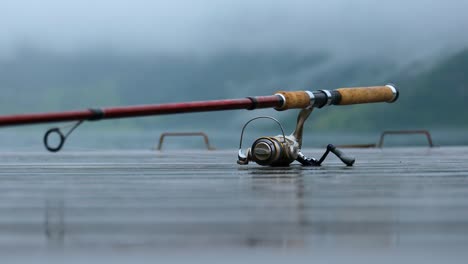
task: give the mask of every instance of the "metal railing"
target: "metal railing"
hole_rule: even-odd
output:
[[[430,132],[426,130],[395,130],[393,131],[385,131],[381,133],[380,138],[377,144],[358,144],[340,145],[336,147],[341,148],[382,148],[384,144],[384,140],[385,136],[390,135],[401,135],[420,134],[425,135],[426,139],[427,137],[428,146],[432,148],[434,146],[432,138]]]
[[[394,131],[385,131],[381,134],[380,139],[377,145],[378,148],[382,148],[383,147],[384,139],[386,135],[399,135],[418,134],[422,134],[426,136],[428,143],[429,147],[434,147],[434,146],[431,135],[430,135],[429,131],[425,130],[398,130]]]
[[[203,137],[204,141],[205,144],[208,150],[215,150],[215,148],[214,147],[210,145],[208,137],[206,133],[202,132],[164,132],[166,133],[162,133],[159,139],[159,142],[156,148],[157,150],[161,150],[165,138],[169,136],[185,136],[183,137],[190,136],[199,136]]]

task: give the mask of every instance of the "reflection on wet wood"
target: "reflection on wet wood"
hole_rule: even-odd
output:
[[[468,148],[400,148],[347,150],[357,158],[355,167],[345,167],[334,156],[321,167],[302,167],[298,164],[284,168],[261,167],[256,165],[240,166],[235,163],[237,151],[145,152],[65,152],[58,155],[43,153],[4,153],[0,155],[0,250],[23,250],[48,248],[52,245],[71,249],[104,247],[149,248],[187,247],[192,248],[243,248],[256,247],[279,248],[305,248],[327,246],[358,246],[384,248],[397,246],[434,245],[444,247],[468,245]],[[322,149],[305,150],[305,155],[318,156]]]

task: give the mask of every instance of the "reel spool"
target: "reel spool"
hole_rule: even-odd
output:
[[[266,116],[261,116],[249,120],[243,127],[241,134],[237,163],[241,165],[246,165],[249,161],[253,161],[260,165],[268,166],[287,166],[298,158],[298,143],[289,137],[286,137],[282,126],[279,121],[272,117]],[[249,123],[258,119],[269,119],[275,121],[281,129],[282,134],[274,137],[261,137],[254,141],[251,147],[247,149],[246,154],[242,153],[242,146],[243,136],[245,129]]]
[[[256,117],[246,122],[242,129],[240,140],[237,163],[240,165],[247,165],[251,161],[264,166],[287,166],[296,160],[304,166],[320,166],[330,152],[334,153],[342,162],[348,166],[353,166],[355,159],[346,155],[331,144],[328,145],[326,151],[319,160],[312,158],[308,158],[301,152],[302,142],[303,126],[313,109],[311,108],[306,108],[301,110],[298,116],[296,128],[294,132],[289,136],[285,136],[284,130],[280,122],[273,117],[265,116]],[[242,145],[244,132],[247,125],[253,121],[259,119],[269,119],[275,121],[278,125],[282,133],[281,135],[269,137],[267,136],[256,139],[253,143],[251,147],[246,150],[245,155],[242,149]]]

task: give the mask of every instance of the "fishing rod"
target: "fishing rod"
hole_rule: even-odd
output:
[[[237,99],[214,100],[146,105],[100,108],[91,108],[83,110],[58,112],[24,114],[0,116],[0,126],[14,126],[58,122],[77,121],[65,134],[57,127],[50,128],[44,135],[44,145],[50,152],[57,152],[62,148],[68,136],[81,124],[85,121],[97,121],[107,119],[125,118],[158,115],[228,110],[246,109],[251,110],[265,108],[273,108],[279,111],[291,109],[303,109],[299,115],[293,141],[300,147],[302,140],[302,127],[313,108],[320,108],[331,105],[345,105],[382,102],[395,102],[398,97],[398,91],[392,83],[384,86],[341,88],[334,90],[300,91],[278,91],[274,95],[264,96],[253,96]],[[265,150],[273,148],[265,142],[268,146],[259,145],[251,148],[247,155],[243,155],[239,150],[239,160],[247,164],[250,159],[262,165],[283,165],[287,162],[264,162],[259,160],[259,156],[252,154],[262,152],[265,157]],[[58,134],[59,142],[57,146],[50,146],[49,141],[50,134]],[[278,146],[285,147],[288,138],[283,134],[283,139]],[[292,153],[291,158],[296,157],[293,161],[297,159],[296,154]],[[334,148],[330,148],[329,152],[336,152]],[[250,121],[244,126],[243,130]],[[242,136],[240,146],[242,144]]]

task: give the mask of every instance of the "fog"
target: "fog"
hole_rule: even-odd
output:
[[[326,49],[338,56],[368,55],[414,57],[443,52],[465,46],[468,40],[467,1],[420,0],[410,1],[401,0],[389,1],[355,0],[306,1],[302,0],[279,1],[257,0],[220,1],[210,0],[191,1],[187,0],[163,1],[84,0],[78,1],[44,0],[40,1],[4,0],[0,3],[0,55],[14,55],[17,49],[24,46],[65,53],[100,48],[112,50],[118,53],[158,53],[199,54],[203,56],[228,50],[257,51],[284,49],[306,52]]]
[[[316,116],[314,127],[326,130],[349,130],[351,123],[355,129],[380,131],[385,129],[456,128],[466,127],[464,117],[458,114],[468,111],[465,88],[468,65],[468,19],[465,13],[468,8],[468,1],[443,0],[387,1],[355,0],[305,1],[301,0],[279,1],[256,0],[220,1],[209,0],[191,1],[186,0],[162,1],[87,0],[75,1],[45,0],[41,1],[3,0],[0,5],[0,110],[3,114],[68,110],[85,108],[90,106],[108,106],[216,99],[270,94],[277,90],[318,89],[333,89],[341,87],[381,85],[389,82],[396,83],[402,92],[400,100],[394,106],[382,105],[358,106],[348,111],[332,108]],[[213,124],[210,120],[227,115],[211,113],[194,117],[157,117],[159,128],[163,124],[172,128],[196,124],[205,128]],[[257,111],[234,113],[229,123],[239,127],[248,117],[258,115]],[[434,111],[434,105],[440,105],[440,88],[452,95],[452,103]],[[153,118],[146,121],[124,122],[130,127],[154,127]],[[287,112],[283,119],[294,123],[296,114]],[[359,122],[349,122],[358,116]]]

